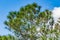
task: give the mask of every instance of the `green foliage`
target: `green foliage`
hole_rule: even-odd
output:
[[[18,11],[17,12],[15,11],[15,12],[10,12],[9,15],[7,17],[8,19],[7,21],[5,21],[5,24],[8,26],[9,29],[15,33],[16,36],[21,40],[28,40],[29,39],[29,40],[58,40],[59,37],[58,35],[60,35],[60,33],[58,32],[59,28],[56,28],[57,26],[55,25],[56,27],[53,30],[54,20],[52,16],[52,12],[48,10],[45,10],[46,11],[40,12],[40,8],[41,8],[39,5],[36,4],[37,3],[29,4],[25,6],[20,8],[20,10]],[[54,36],[52,37],[52,36]],[[53,35],[54,34],[54,35]]]
[[[16,37],[9,35],[7,36],[0,36],[0,40],[19,40],[17,39],[16,38]]]

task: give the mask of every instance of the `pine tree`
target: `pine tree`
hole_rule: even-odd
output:
[[[41,40],[47,40],[48,37],[46,36],[49,35],[51,33],[52,35],[53,31],[53,28],[54,20],[52,16],[52,12],[48,10],[46,10],[42,12],[40,11],[41,7],[42,6],[40,6],[35,3],[31,4],[29,4],[23,7],[21,7],[19,11],[15,11],[9,12],[9,15],[7,16],[8,20],[4,22],[6,23],[5,24],[8,26],[6,28],[13,32],[14,32],[15,35],[21,40],[38,40],[36,39]],[[49,39],[51,39],[50,37]]]

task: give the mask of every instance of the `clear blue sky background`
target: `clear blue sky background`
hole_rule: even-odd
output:
[[[30,4],[34,2],[35,2],[39,5],[41,5],[42,9],[43,10],[47,9],[51,10],[55,7],[59,7],[60,5],[60,0],[0,0],[0,35],[2,35],[13,34],[11,32],[4,28],[7,26],[4,25],[4,21],[7,20],[6,16],[8,15],[10,11],[18,11],[20,7],[24,6],[28,4]]]

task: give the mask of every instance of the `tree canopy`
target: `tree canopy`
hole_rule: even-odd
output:
[[[59,32],[57,32],[57,30],[53,29],[53,25],[54,25],[54,19],[53,19],[52,12],[48,10],[45,10],[45,11],[41,12],[40,8],[41,9],[41,6],[38,5],[38,4],[34,3],[33,4],[29,4],[23,7],[21,7],[19,11],[12,11],[12,12],[9,12],[9,15],[7,16],[8,20],[5,21],[5,23],[7,26],[6,28],[8,29],[16,34],[15,35],[19,38],[19,40],[48,40],[49,39],[49,40],[58,40],[58,38],[56,38],[56,37],[59,37],[57,36],[57,33],[59,33]],[[53,35],[54,37],[50,36]],[[55,34],[55,36],[53,34]],[[55,32],[56,32],[56,33]],[[56,37],[55,37],[56,36]]]

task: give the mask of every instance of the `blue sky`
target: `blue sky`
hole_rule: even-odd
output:
[[[55,7],[60,7],[60,1],[59,3],[60,0],[0,0],[0,35],[2,35],[13,34],[11,32],[4,28],[7,26],[4,25],[4,21],[7,20],[7,17],[6,17],[9,13],[11,11],[17,11],[21,8],[20,7],[24,6],[28,4],[30,4],[34,2],[36,2],[39,6],[40,4],[42,8],[40,9],[43,10],[47,9],[51,10]]]

